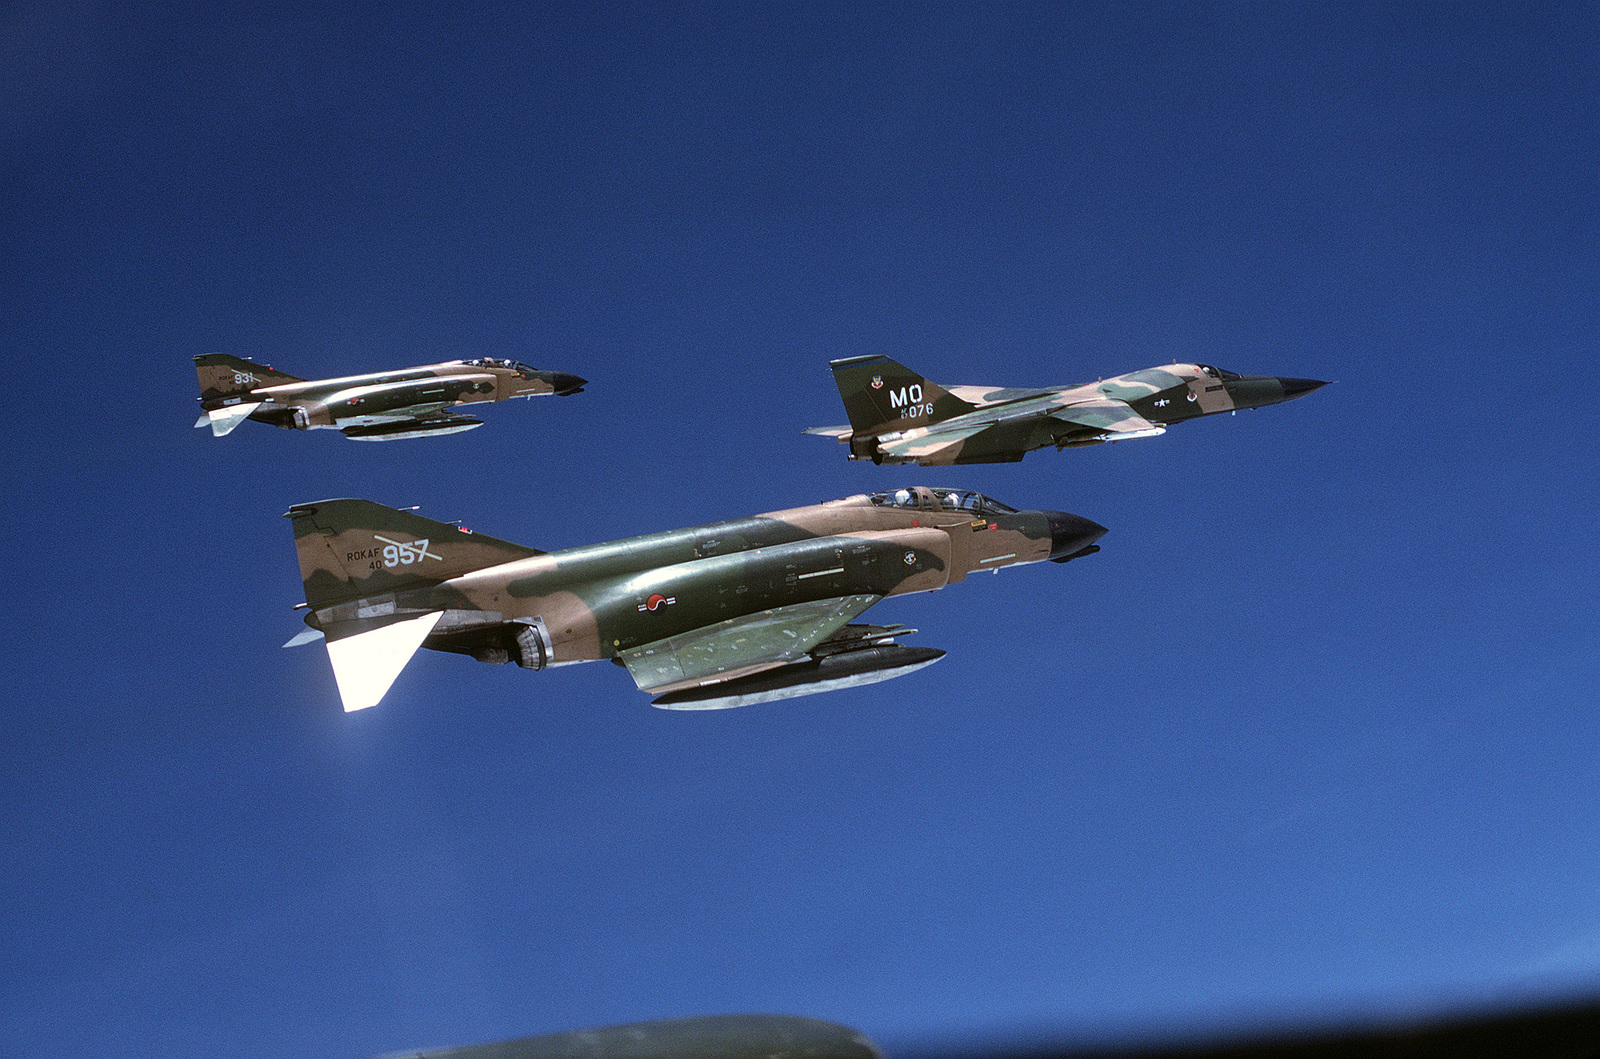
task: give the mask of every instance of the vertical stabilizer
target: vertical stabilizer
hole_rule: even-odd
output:
[[[888,357],[870,355],[835,360],[830,363],[853,430],[858,434],[872,434],[924,426],[973,411],[977,408]]]
[[[546,553],[390,507],[361,499],[337,499],[293,506],[285,516],[293,521],[296,547],[307,600],[312,609],[369,598],[399,589],[439,583],[468,572]]]
[[[229,397],[238,397],[260,388],[304,381],[300,378],[245,359],[225,354],[206,354],[194,357],[202,402],[220,401]]]

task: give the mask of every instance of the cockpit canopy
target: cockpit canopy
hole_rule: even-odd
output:
[[[1240,374],[1231,372],[1208,365],[1201,364],[1197,365],[1202,372],[1212,377],[1222,380],[1238,380],[1243,378]]]
[[[917,486],[870,494],[868,498],[873,505],[929,511],[963,512],[975,515],[1014,514],[1015,508],[971,490],[932,488]]]
[[[530,377],[535,373],[536,369],[522,363],[500,358],[480,357],[463,362],[470,366],[496,368],[513,370],[526,377]]]

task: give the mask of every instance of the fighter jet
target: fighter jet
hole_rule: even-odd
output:
[[[1020,511],[970,490],[913,488],[882,492],[685,529],[548,553],[365,500],[337,498],[290,508],[305,597],[305,629],[284,647],[324,640],[346,712],[376,706],[420,646],[533,670],[606,658],[625,667],[658,708],[692,710],[734,707],[880,681],[911,673],[943,657],[943,651],[895,643],[916,630],[850,622],[886,596],[932,591],[979,571],[1046,560],[1063,562],[1096,552],[1105,528],[1079,516],[1054,511]]]
[[[1062,448],[1157,436],[1173,423],[1205,415],[1273,404],[1299,397],[1327,384],[1320,380],[1241,375],[1207,365],[1174,363],[1077,386],[1034,389],[1014,389],[977,386],[939,386],[885,356],[871,355],[830,361],[851,425],[809,428],[806,433],[833,437],[849,445],[849,459],[892,464],[915,463],[926,466],[1019,461],[1026,452],[1048,445]]]
[[[383,441],[462,432],[482,425],[482,420],[450,410],[459,405],[549,394],[568,396],[580,392],[587,381],[569,373],[539,370],[508,360],[484,357],[392,371],[308,381],[225,353],[195,356],[203,412],[194,427],[210,426],[215,436],[225,436],[247,418],[289,429],[336,429],[352,440]]]

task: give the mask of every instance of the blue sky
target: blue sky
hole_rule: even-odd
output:
[[[845,1021],[900,1055],[959,1041],[1137,1038],[1273,1022],[1318,1022],[1573,995],[1600,972],[1600,796],[1596,795],[1595,438],[1587,408],[1600,290],[1600,25],[1594,5],[477,6],[181,7],[22,3],[0,10],[0,345],[14,391],[5,431],[6,569],[0,1051],[22,1055],[345,1057],[688,1014],[767,1010]],[[363,496],[550,550],[903,484],[974,487],[1017,506],[1072,510],[1110,528],[1091,561],[1015,569],[874,609],[950,655],[921,674],[864,689],[706,715],[655,712],[615,666],[530,673],[424,652],[376,710],[342,715],[324,652],[277,647],[301,626],[288,505],[329,496]],[[1158,439],[949,470],[875,468],[800,430],[844,420],[826,361],[884,352],[945,383],[1076,383],[1177,359],[1338,383],[1293,404],[1187,424]],[[309,377],[476,355],[508,356],[591,379],[583,396],[490,408],[471,434],[373,447],[249,424],[223,440],[195,430],[193,354],[230,351]]]

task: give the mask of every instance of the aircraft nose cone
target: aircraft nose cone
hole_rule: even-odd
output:
[[[1326,385],[1324,381],[1319,380],[1266,376],[1241,376],[1225,380],[1224,384],[1236,408],[1254,408],[1284,402]]]
[[[1052,539],[1052,547],[1049,559],[1056,560],[1080,552],[1092,545],[1107,532],[1106,528],[1088,519],[1069,513],[1054,511],[1042,512],[1047,517]]]
[[[556,396],[569,396],[581,392],[583,387],[587,384],[587,380],[573,374],[562,372],[555,372],[551,380]]]
[[[1283,400],[1292,399],[1320,388],[1329,384],[1325,381],[1310,379],[1280,377],[1278,381],[1283,388]]]

